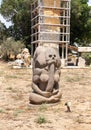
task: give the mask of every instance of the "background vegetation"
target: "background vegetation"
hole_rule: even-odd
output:
[[[12,38],[16,41],[19,41],[25,45],[30,51],[31,49],[31,20],[30,13],[31,15],[30,9],[30,5],[33,0],[2,0],[1,9],[0,7],[0,12],[7,21],[11,21],[12,23],[12,25],[8,28],[6,28],[4,24],[0,22],[0,44],[4,44],[5,40],[7,40],[8,37],[14,37]],[[91,46],[91,7],[87,5],[88,0],[71,0],[71,33],[70,44],[73,44],[74,42],[78,43],[79,46]]]
[[[75,41],[76,43],[77,41],[78,45],[85,46],[90,46],[91,40],[91,7],[87,5],[88,0],[72,0],[71,3],[71,43],[72,45]]]

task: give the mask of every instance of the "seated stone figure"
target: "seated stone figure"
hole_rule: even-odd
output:
[[[54,103],[59,101],[62,95],[59,89],[60,70],[61,63],[58,51],[56,51],[58,50],[50,47],[39,46],[35,51],[33,61],[33,73],[32,86],[33,92],[31,92],[29,99],[31,104],[35,104],[50,103]]]
[[[25,47],[22,51],[21,56],[22,54],[22,60],[24,64],[24,66],[29,67],[31,62],[31,57],[28,49],[26,48]]]

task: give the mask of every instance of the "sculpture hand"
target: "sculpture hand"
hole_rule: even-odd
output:
[[[54,89],[52,93],[54,95],[58,93],[60,91],[58,89]]]
[[[49,92],[43,91],[42,96],[47,97],[47,98],[51,96],[52,94]]]

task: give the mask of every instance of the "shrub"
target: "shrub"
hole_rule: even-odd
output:
[[[39,124],[47,123],[47,121],[45,117],[44,116],[40,116],[34,121]]]
[[[3,42],[1,45],[0,50],[0,54],[4,60],[12,60],[13,59],[14,60],[17,54],[21,52],[21,50],[25,47],[24,43],[20,41],[16,41],[12,38],[8,38],[4,41]]]
[[[91,63],[91,53],[83,53],[82,56],[85,60],[86,61],[86,65],[90,65]]]

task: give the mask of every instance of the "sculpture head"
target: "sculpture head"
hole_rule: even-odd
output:
[[[61,63],[58,51],[57,49],[50,47],[39,46],[39,48],[38,46],[35,52],[34,57],[35,65],[40,67],[44,67],[50,64],[54,63],[56,65],[54,66],[58,66],[57,67],[61,65]]]
[[[45,56],[46,62],[47,64],[51,64],[54,63],[56,65],[58,59],[60,59],[59,56],[58,52],[56,51],[58,50],[50,47],[47,47],[46,49]]]

